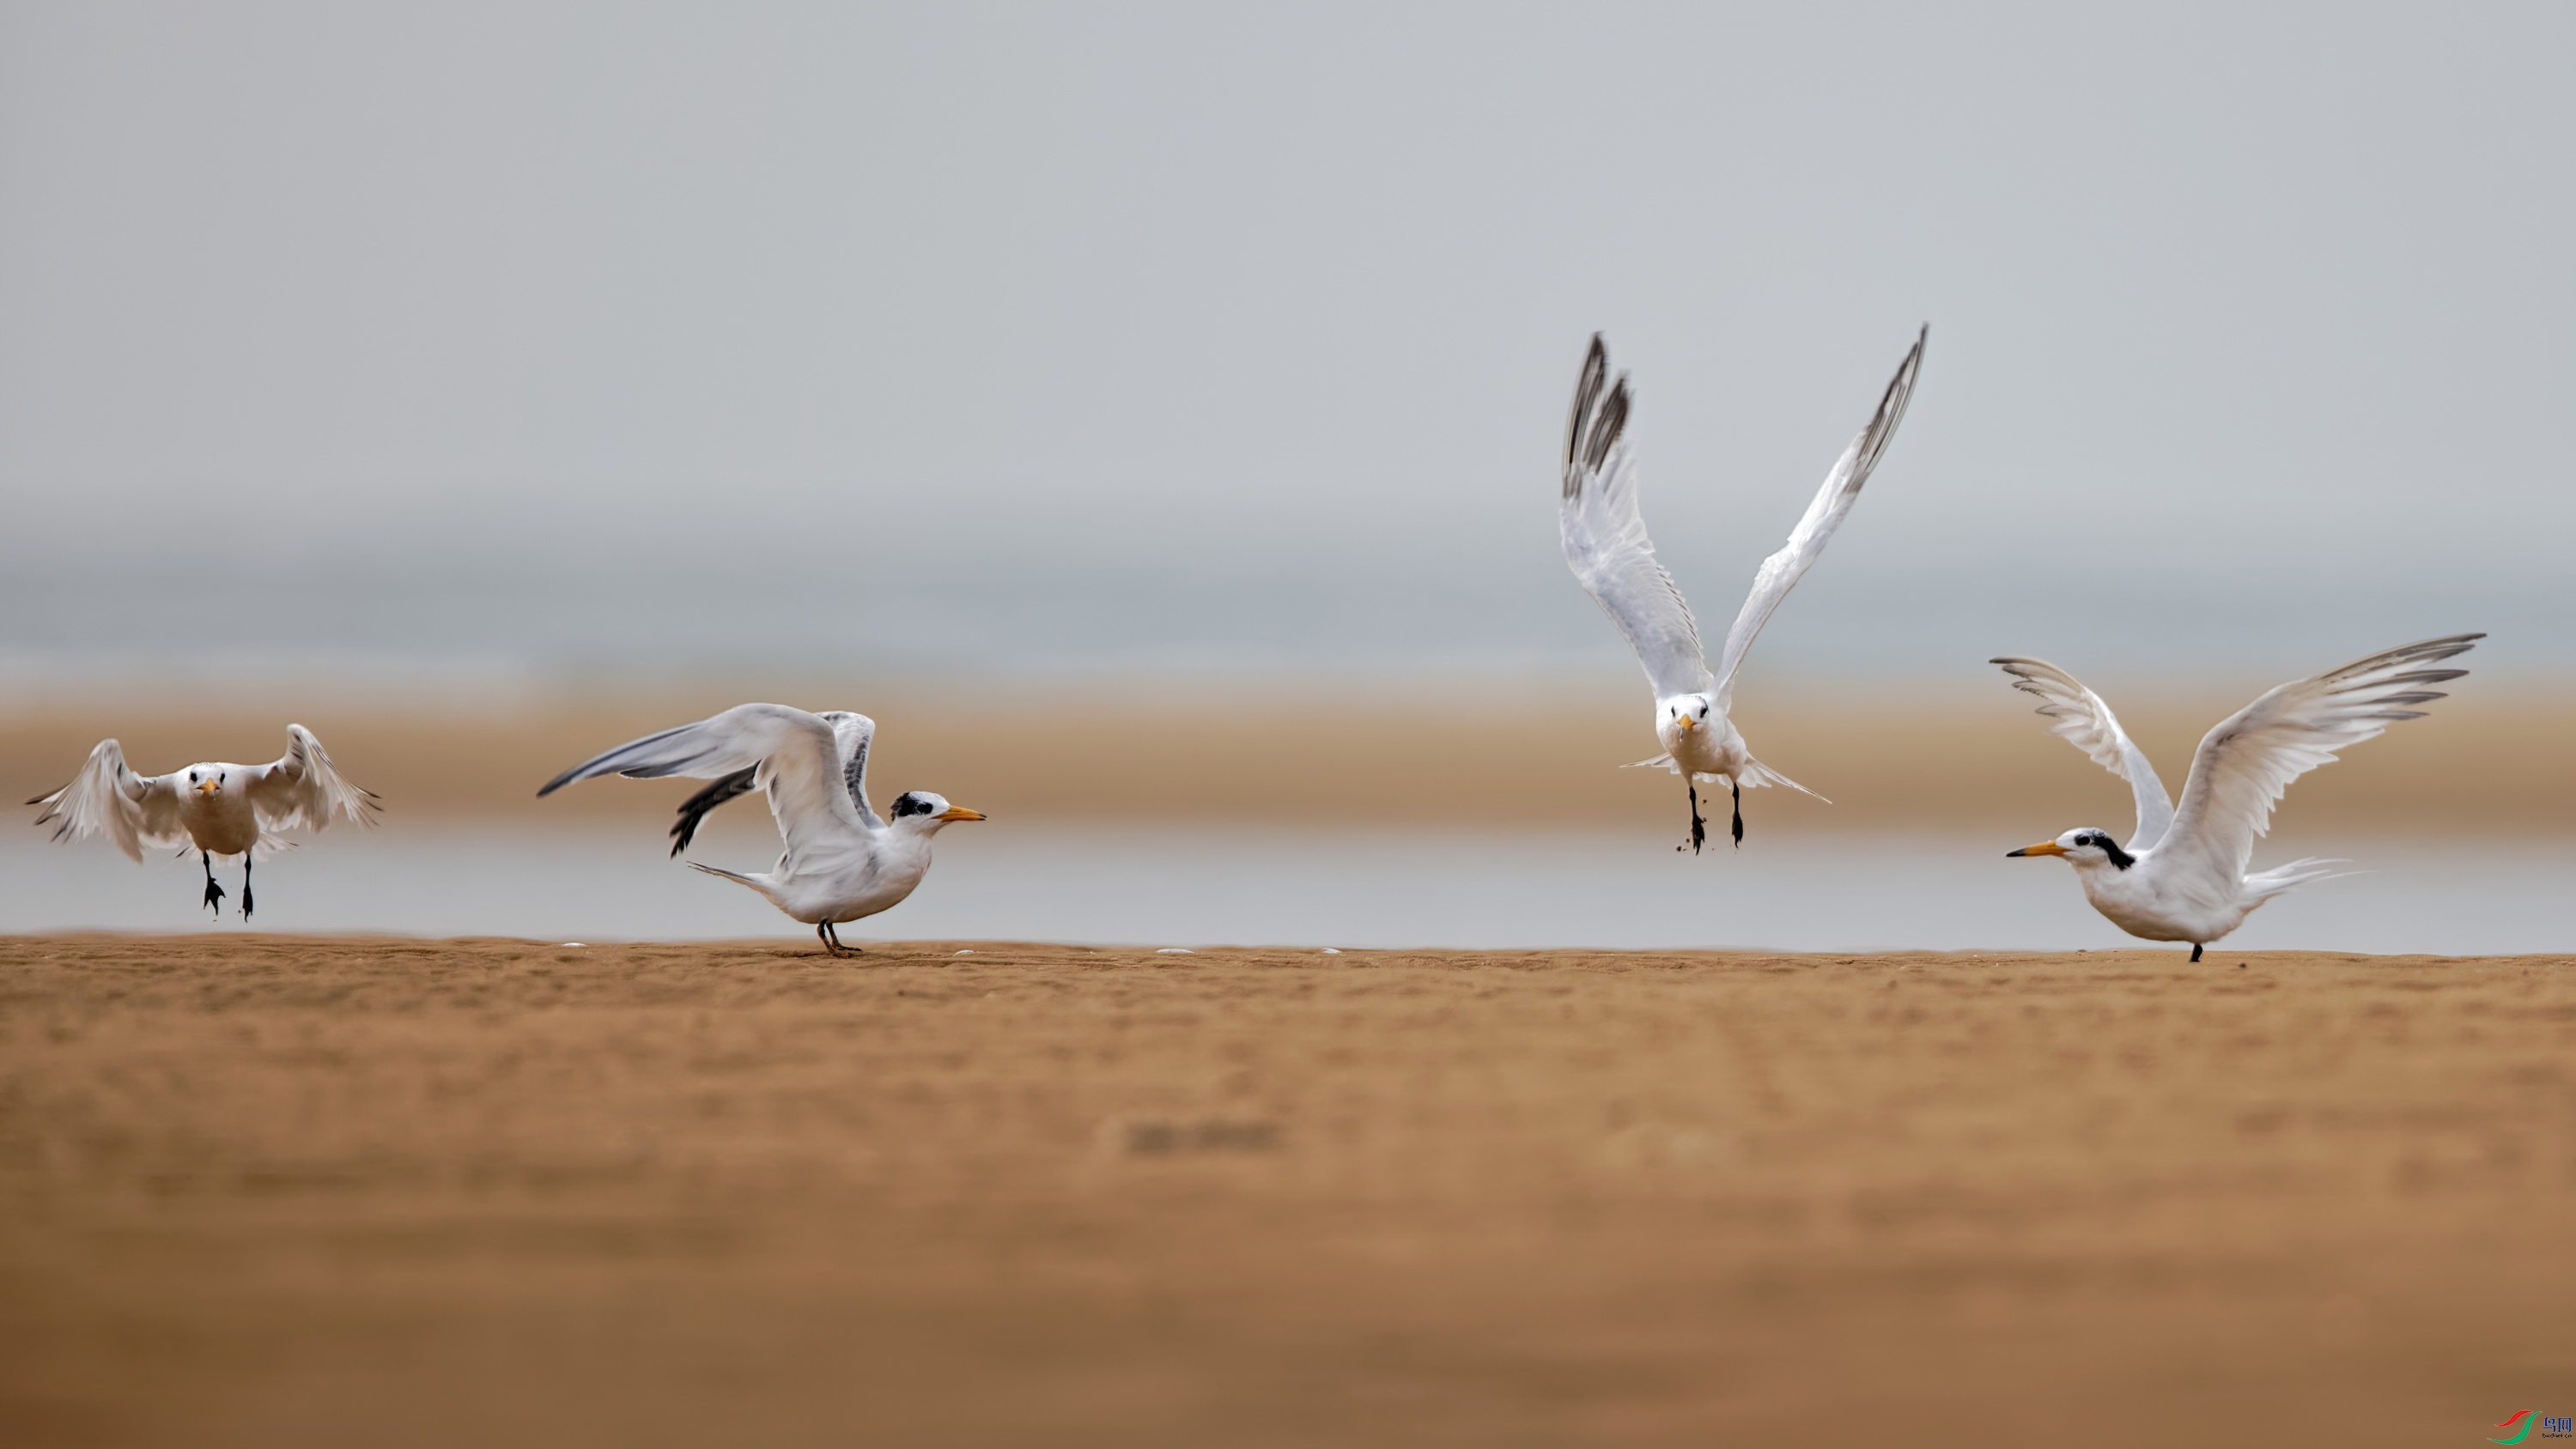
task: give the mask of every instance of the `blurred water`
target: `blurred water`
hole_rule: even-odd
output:
[[[952,828],[941,837],[937,866],[911,901],[844,932],[846,939],[1025,939],[1088,943],[1657,948],[1738,946],[1806,950],[2116,947],[2130,940],[2091,912],[2061,863],[2001,858],[2014,841],[1940,836],[1765,839],[1693,860],[1658,839],[1566,834],[1374,834],[1195,823],[1154,831],[1000,824]],[[746,891],[663,859],[654,831],[411,827],[333,834],[259,866],[259,927],[277,931],[520,936],[580,940],[793,937],[807,933]],[[2269,905],[2227,942],[2230,947],[2464,954],[2576,950],[2576,916],[2562,904],[2576,845],[2540,842],[2470,845],[2360,839],[2267,847],[2258,865],[2331,849],[2371,873],[2312,885]],[[208,929],[196,862],[154,857],[138,868],[101,843],[55,847],[30,830],[0,842],[0,931]],[[765,869],[775,841],[745,831],[700,842],[700,857],[736,868]],[[237,906],[239,867],[218,871]]]

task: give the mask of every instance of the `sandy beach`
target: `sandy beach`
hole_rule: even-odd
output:
[[[2379,957],[2146,950],[1979,956],[1100,950],[975,942],[913,942],[834,962],[795,944],[580,947],[508,939],[0,937],[0,1422],[11,1445],[1473,1445],[1860,1442],[1978,1444],[2456,1443],[2576,1382],[2576,959]]]

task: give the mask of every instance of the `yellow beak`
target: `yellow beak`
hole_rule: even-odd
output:
[[[1678,718],[1678,726],[1680,730],[1686,733],[1696,728],[1697,722],[1693,716],[1685,714]]]
[[[952,807],[934,818],[943,821],[982,821],[987,818],[980,812],[964,807]]]
[[[217,792],[220,786],[220,781],[210,779],[199,783],[196,788],[198,793],[202,796],[207,796]]]
[[[2065,856],[2068,852],[2064,848],[2053,840],[2043,842],[2007,852],[2007,857]]]

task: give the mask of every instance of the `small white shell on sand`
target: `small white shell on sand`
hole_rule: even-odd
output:
[[[1196,954],[1189,948],[1178,948],[1158,948],[1157,954]]]

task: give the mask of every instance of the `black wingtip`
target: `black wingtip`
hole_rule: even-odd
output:
[[[1604,335],[1596,331],[1592,337],[1579,374],[1565,445],[1563,466],[1570,478],[1578,458],[1589,454],[1584,442],[1588,425],[1593,421],[1595,406],[1607,382],[1609,366]]]

